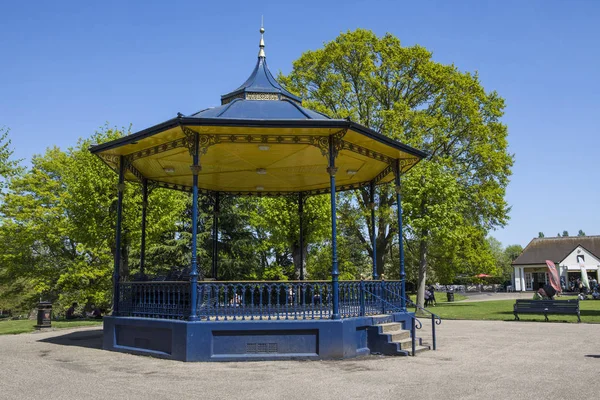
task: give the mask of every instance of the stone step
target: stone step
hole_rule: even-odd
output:
[[[381,354],[393,356],[408,356],[413,355],[412,350],[412,341],[410,331],[402,329],[402,324],[397,322],[386,322],[377,324],[373,326],[371,332],[369,340],[369,347],[372,353],[377,354]],[[421,338],[415,337],[415,354],[424,351],[431,349],[429,345],[423,344]]]
[[[411,350],[412,348],[412,340],[409,336],[408,338],[404,338],[399,340],[395,340],[391,342],[396,343],[400,349],[405,350]],[[416,340],[416,346],[420,346],[421,345],[420,340],[418,337]]]
[[[402,325],[396,322],[393,322],[389,323],[377,324],[376,326],[380,327],[380,332],[384,334],[400,331],[402,330]]]
[[[410,339],[410,331],[406,330],[401,330],[397,331],[394,331],[385,333],[390,337],[390,341],[393,342],[399,341],[405,339]]]
[[[425,351],[430,350],[430,347],[425,345],[419,345],[415,346],[415,353],[419,353]],[[412,356],[412,349],[408,351],[410,352]]]

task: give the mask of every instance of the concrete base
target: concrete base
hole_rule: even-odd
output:
[[[385,322],[400,322],[408,328],[409,313],[398,313],[391,315],[352,318],[337,320],[205,321],[186,321],[123,317],[104,317],[104,326],[103,349],[184,361],[235,361],[301,359],[341,359],[371,354],[368,345],[368,327]]]

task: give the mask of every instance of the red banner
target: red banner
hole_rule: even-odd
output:
[[[555,265],[552,261],[546,259],[546,263],[549,270],[549,275],[550,285],[558,292],[562,292],[559,275]]]

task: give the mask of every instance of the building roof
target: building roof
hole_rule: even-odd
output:
[[[558,263],[565,259],[576,247],[581,246],[600,259],[600,236],[571,236],[568,237],[535,238],[528,244],[519,256],[513,261],[512,265],[545,264],[545,260],[549,260]]]
[[[226,104],[234,99],[241,98],[247,100],[284,100],[284,99],[299,103],[303,102],[301,98],[291,93],[281,86],[273,76],[267,66],[266,57],[264,49],[265,48],[263,35],[265,30],[261,27],[260,31],[261,37],[259,47],[258,61],[253,71],[247,80],[239,87],[233,91],[222,96],[222,105]]]
[[[244,119],[273,120],[281,120],[324,119],[329,120],[329,117],[320,113],[307,109],[294,101],[284,97],[277,101],[251,100],[240,98],[236,98],[224,105],[217,107],[206,109],[188,116],[194,118]],[[252,96],[254,93],[245,93],[245,95]]]
[[[301,192],[311,194],[327,193],[331,186],[328,154],[335,154],[336,190],[351,190],[369,185],[393,181],[395,169],[404,174],[428,154],[346,119],[335,119],[303,107],[301,98],[289,92],[278,83],[268,69],[264,49],[263,28],[261,28],[260,48],[256,65],[249,78],[235,90],[222,96],[220,106],[206,109],[190,115],[180,114],[175,118],[133,134],[91,147],[90,151],[98,156],[116,172],[123,161],[125,180],[146,182],[171,189],[190,191],[193,180],[191,152],[196,151],[199,156],[198,188],[205,191],[237,194],[282,195]]]

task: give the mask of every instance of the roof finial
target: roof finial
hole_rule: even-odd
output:
[[[264,48],[265,47],[264,40],[263,36],[265,31],[263,24],[264,20],[263,21],[263,16],[261,16],[261,27],[260,29],[261,37],[259,46],[260,48],[258,56],[259,57],[266,58]]]

